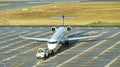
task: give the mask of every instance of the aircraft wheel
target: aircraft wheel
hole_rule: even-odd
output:
[[[66,40],[65,45],[69,45],[69,41],[68,43]]]
[[[52,49],[51,53],[52,57],[54,55],[54,51]]]

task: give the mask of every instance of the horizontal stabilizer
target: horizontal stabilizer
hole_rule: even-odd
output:
[[[77,18],[74,16],[66,16],[62,15],[64,16],[54,16],[51,18]]]

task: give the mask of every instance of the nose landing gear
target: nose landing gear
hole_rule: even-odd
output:
[[[54,50],[50,50],[50,54],[52,57],[55,53],[54,52]]]
[[[55,54],[53,50],[52,49],[51,55],[53,56]]]

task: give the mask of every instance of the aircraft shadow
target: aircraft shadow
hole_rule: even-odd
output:
[[[70,40],[69,45],[62,45],[62,47],[58,50],[56,54],[59,53],[63,52],[63,51],[67,50],[72,47],[73,47],[79,43],[86,42],[97,41],[101,39],[82,39],[84,40],[79,40],[71,41]],[[87,32],[89,31],[87,31],[85,32],[83,32],[71,35],[66,38],[75,37],[76,37],[89,36],[88,34],[83,34]]]
[[[80,43],[85,42],[97,41],[99,39],[93,40],[95,39],[91,40],[86,40],[88,39],[84,40],[78,40],[69,42],[69,45],[62,45],[62,47],[58,50],[56,54],[59,53],[60,53],[71,48]]]

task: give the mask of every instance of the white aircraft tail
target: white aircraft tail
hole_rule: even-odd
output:
[[[64,14],[62,17],[63,23],[62,21],[62,26],[64,26]]]
[[[61,15],[63,16],[55,16],[51,18],[62,18],[62,28],[64,25],[64,18],[75,18],[75,16],[67,16]]]

